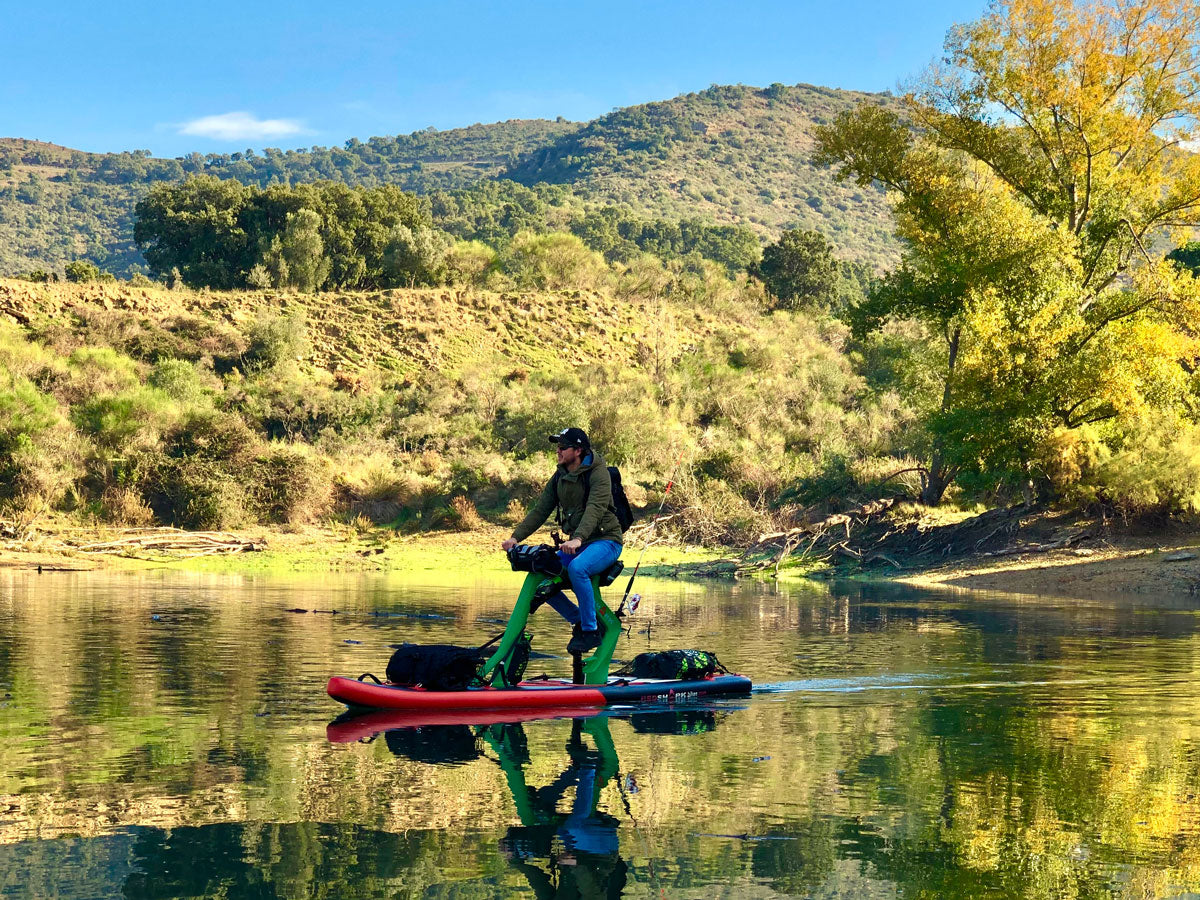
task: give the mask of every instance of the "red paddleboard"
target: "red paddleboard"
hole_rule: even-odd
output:
[[[489,710],[529,710],[595,708],[616,704],[683,701],[722,694],[749,694],[752,685],[749,678],[733,674],[718,674],[703,679],[685,680],[640,679],[611,677],[605,685],[580,685],[564,679],[549,678],[523,682],[514,688],[481,687],[455,691],[432,691],[421,688],[369,682],[338,676],[330,677],[326,691],[334,699],[354,709],[386,709],[420,711]]]

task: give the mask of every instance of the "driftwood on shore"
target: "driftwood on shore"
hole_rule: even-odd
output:
[[[264,549],[266,542],[249,540],[227,532],[197,532],[165,527],[161,528],[131,529],[122,530],[118,537],[106,540],[82,542],[77,539],[68,539],[63,542],[68,547],[82,553],[122,555],[148,554],[168,555],[174,558],[193,558],[212,555],[258,551]]]
[[[19,528],[11,523],[0,520],[0,538],[8,538],[4,545],[7,549],[32,549],[71,554],[118,555],[157,559],[186,559],[214,555],[259,551],[265,549],[266,541],[247,539],[228,532],[208,531],[189,531],[168,527],[118,529],[105,532],[103,537],[92,529],[74,529],[39,536],[32,528]]]
[[[736,575],[747,575],[770,568],[777,577],[780,566],[803,544],[807,544],[800,556],[810,556],[832,529],[844,534],[844,539],[824,547],[818,555],[825,560],[834,555],[845,555],[865,563],[880,557],[899,568],[892,560],[881,553],[871,554],[870,560],[865,558],[863,552],[852,549],[848,544],[854,526],[882,513],[894,505],[894,499],[884,499],[865,504],[850,512],[831,515],[817,522],[793,528],[787,531],[760,535],[756,542],[744,551],[736,569]],[[761,556],[766,551],[767,557]]]

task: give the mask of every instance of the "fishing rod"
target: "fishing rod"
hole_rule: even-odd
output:
[[[616,613],[617,616],[623,616],[632,586],[640,568],[641,563],[650,544],[650,538],[655,529],[664,509],[666,500],[673,485],[686,452],[686,446],[680,452],[665,489],[659,508],[646,533],[645,542],[639,556],[633,572],[628,582],[620,605]],[[630,613],[636,610],[637,605],[640,600],[640,595],[634,595],[634,600],[630,607]]]

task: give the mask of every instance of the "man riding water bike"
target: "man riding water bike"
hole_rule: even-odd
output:
[[[591,578],[612,566],[623,550],[621,525],[613,508],[611,478],[604,460],[592,447],[585,432],[578,428],[566,428],[548,439],[557,446],[557,468],[532,510],[501,545],[505,552],[535,532],[555,510],[559,511],[558,524],[570,538],[559,546],[558,553],[578,602],[577,608],[560,589],[545,600],[577,629],[566,649],[574,655],[599,647],[602,636],[597,624]]]

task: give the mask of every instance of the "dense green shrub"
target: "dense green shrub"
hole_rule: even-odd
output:
[[[1128,517],[1200,513],[1200,426],[1190,423],[1157,419],[1144,419],[1121,435],[1103,435],[1100,429],[1090,426],[1073,431],[1059,430],[1048,444],[1042,469],[1058,494],[1077,501],[1106,504]]]
[[[68,427],[60,408],[53,398],[39,391],[29,380],[0,367],[0,508],[22,519],[32,519],[41,511],[59,504],[82,473],[78,440]]]
[[[81,402],[72,408],[72,418],[79,431],[90,438],[98,449],[108,454],[123,455],[139,452],[148,446],[157,445],[159,434],[177,421],[180,409],[169,396],[154,388],[139,384],[129,389],[113,393],[102,393]]]
[[[100,280],[101,274],[99,267],[92,263],[85,260],[76,260],[66,264],[65,271],[66,281],[80,283],[86,283]]]
[[[513,240],[502,259],[502,269],[518,287],[541,290],[591,290],[604,284],[608,276],[608,269],[602,257],[590,249],[575,235],[560,233],[537,234],[530,232],[520,232]]]
[[[227,393],[226,404],[236,410],[261,433],[271,439],[316,441],[328,432],[350,436],[364,436],[383,429],[390,418],[392,397],[381,391],[355,393],[338,389],[327,373],[305,374],[293,365],[276,368],[246,381]]]
[[[158,520],[178,527],[203,530],[236,528],[250,521],[246,506],[247,494],[246,487],[229,467],[220,461],[198,457],[164,458],[159,459],[145,477],[142,492]]]
[[[286,362],[293,362],[307,354],[310,347],[306,324],[301,316],[269,316],[256,320],[248,331],[249,345],[241,357],[245,371],[252,372],[275,369]]]
[[[158,361],[148,376],[147,383],[175,401],[190,405],[199,403],[207,394],[204,382],[194,364],[182,359],[165,358]]]
[[[258,521],[292,524],[309,523],[326,517],[331,509],[333,487],[328,463],[315,454],[308,445],[271,443],[263,454],[258,455],[243,477],[253,501],[255,517]]]

